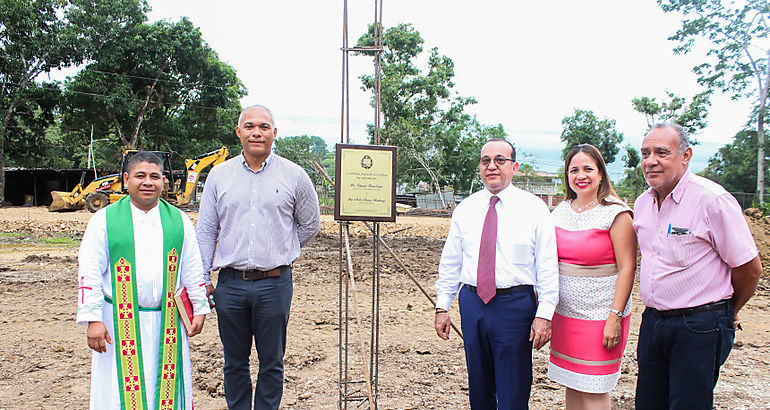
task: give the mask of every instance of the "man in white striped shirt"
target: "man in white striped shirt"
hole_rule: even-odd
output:
[[[264,106],[254,105],[242,110],[236,132],[243,146],[241,154],[213,168],[206,181],[201,201],[197,230],[207,285],[207,293],[215,297],[218,325],[225,356],[224,375],[225,398],[229,409],[249,409],[252,405],[252,386],[249,363],[253,337],[257,347],[259,370],[253,400],[253,409],[278,409],[281,400],[283,384],[283,359],[286,342],[286,332],[293,290],[291,263],[300,256],[300,248],[310,242],[320,230],[320,212],[318,198],[310,178],[302,168],[272,152],[272,144],[277,133],[272,112]],[[215,293],[210,277],[210,271],[220,269]]]

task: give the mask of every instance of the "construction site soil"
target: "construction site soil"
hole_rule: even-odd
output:
[[[85,328],[75,324],[77,285],[77,253],[80,239],[91,214],[86,211],[53,214],[40,207],[22,208],[0,208],[0,404],[0,409],[84,409],[88,407],[91,352],[86,345]],[[468,408],[467,380],[462,341],[455,333],[448,342],[438,339],[433,328],[433,307],[385,249],[381,250],[381,273],[379,381],[378,407],[385,409]],[[339,224],[324,215],[322,233],[304,250],[294,266],[294,296],[288,332],[283,408],[337,408],[338,399],[338,297],[340,266]],[[723,369],[715,391],[715,408],[746,409],[770,408],[770,274],[770,221],[750,209],[747,217],[761,254],[765,269],[755,296],[740,314],[744,331],[737,332],[735,346]],[[450,219],[400,216],[397,223],[381,223],[382,237],[431,295],[438,263]],[[225,409],[222,349],[217,330],[217,317],[215,312],[207,318],[203,333],[191,339],[191,347],[195,408],[200,409]],[[368,344],[371,307],[372,237],[363,223],[353,223],[350,229],[358,307],[348,309],[361,315],[360,320],[351,319],[349,368],[353,379],[363,380],[358,329],[363,329],[363,340]],[[612,395],[613,408],[632,409],[637,368],[635,351],[642,307],[638,297],[638,281],[633,292],[633,314],[630,339],[624,355],[620,380]],[[564,389],[546,377],[549,346],[533,352],[534,378],[530,403],[532,409],[564,408]],[[454,303],[450,314],[458,325],[460,316]],[[252,375],[257,371],[256,353],[252,357]],[[358,408],[358,403],[350,403],[350,408]]]

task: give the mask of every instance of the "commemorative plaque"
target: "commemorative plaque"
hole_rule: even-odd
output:
[[[336,144],[335,176],[335,220],[371,221],[378,222],[395,222],[395,193],[396,147],[391,146]]]

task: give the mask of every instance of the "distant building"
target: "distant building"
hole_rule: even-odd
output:
[[[416,204],[417,208],[430,209],[441,209],[454,208],[455,204],[455,195],[453,189],[445,187],[444,191],[442,192],[440,197],[438,193],[423,193],[415,194]]]
[[[539,197],[552,209],[560,202],[564,200],[564,191],[561,182],[561,174],[542,172],[534,172],[529,174],[518,174],[513,176],[512,184],[521,189],[530,192]]]
[[[530,192],[539,197],[552,209],[560,202],[564,200],[564,192],[562,187],[560,174],[544,172],[535,172],[527,174],[518,174],[513,176],[512,184],[521,189]],[[448,187],[445,187],[441,195],[444,199],[443,204],[438,194],[433,192],[429,184],[424,182],[420,182],[415,193],[406,193],[397,195],[397,202],[411,205],[424,209],[439,209],[453,208],[455,204],[460,202],[464,196]],[[481,189],[483,186],[477,183],[474,188]]]
[[[4,196],[7,204],[18,206],[24,205],[45,206],[50,205],[52,199],[49,191],[62,191],[69,192],[80,182],[80,178],[84,173],[84,186],[94,179],[93,169],[75,168],[64,169],[42,168],[12,167],[5,167],[5,179]]]

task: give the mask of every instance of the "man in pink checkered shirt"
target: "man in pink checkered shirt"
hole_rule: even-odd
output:
[[[642,300],[646,307],[642,317],[637,350],[639,369],[636,393],[636,409],[711,409],[713,405],[713,389],[718,379],[720,366],[724,363],[732,347],[740,310],[754,293],[762,269],[757,249],[737,201],[720,185],[689,172],[688,166],[693,154],[685,130],[675,123],[656,124],[645,138],[641,150],[643,171],[650,188],[635,201],[634,225],[642,254],[640,279]]]

